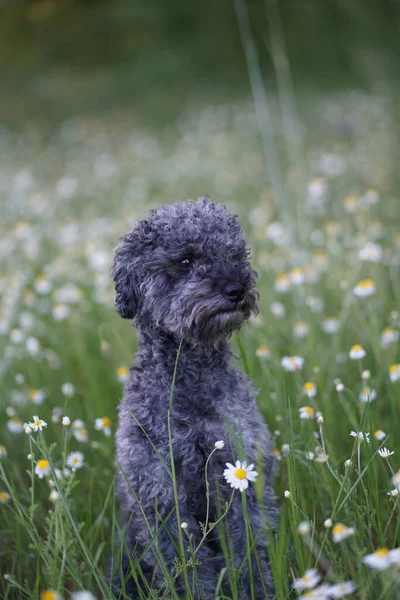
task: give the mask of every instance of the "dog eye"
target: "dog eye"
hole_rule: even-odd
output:
[[[193,259],[189,257],[185,257],[179,261],[179,265],[185,268],[189,268],[193,263]]]

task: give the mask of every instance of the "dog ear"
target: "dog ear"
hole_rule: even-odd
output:
[[[116,296],[115,305],[116,311],[124,318],[132,320],[135,316],[140,304],[140,284],[142,280],[144,272],[144,255],[149,246],[152,242],[151,230],[147,221],[140,221],[131,232],[122,237],[120,244],[116,250],[113,264],[112,273],[115,283]]]

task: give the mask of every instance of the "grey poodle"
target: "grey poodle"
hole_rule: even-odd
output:
[[[119,425],[116,438],[117,456],[117,488],[122,510],[123,528],[119,564],[114,564],[114,593],[130,598],[143,598],[167,596],[165,579],[174,580],[175,598],[214,599],[218,582],[224,598],[272,598],[273,585],[266,543],[266,530],[274,526],[278,511],[271,485],[274,468],[274,459],[267,428],[255,402],[256,393],[248,377],[231,365],[228,339],[258,308],[258,294],[245,240],[240,226],[224,207],[203,197],[194,202],[176,203],[152,210],[148,219],[141,221],[124,237],[116,251],[113,272],[116,288],[116,309],[123,318],[133,319],[139,333],[139,346],[119,410]],[[179,522],[187,522],[183,546],[188,547],[188,534],[193,548],[203,539],[200,523],[205,523],[207,505],[205,465],[216,441],[225,441],[224,448],[214,452],[208,467],[210,522],[215,522],[225,509],[233,491],[223,476],[226,463],[241,460],[254,463],[260,477],[244,492],[236,491],[227,515],[215,529],[204,539],[189,570],[191,593],[178,570]],[[179,517],[177,513],[172,479],[168,426],[168,413],[175,363],[176,375],[170,423]],[[246,558],[246,532],[242,494],[245,494],[253,545],[252,561]],[[231,562],[226,563],[226,541]],[[160,557],[169,570],[160,566]]]

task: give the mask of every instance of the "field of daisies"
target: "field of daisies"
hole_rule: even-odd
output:
[[[117,240],[154,206],[207,194],[238,215],[248,238],[261,296],[261,309],[232,340],[235,364],[250,375],[259,391],[258,403],[271,432],[278,465],[275,488],[281,511],[277,530],[267,533],[277,600],[349,598],[383,600],[400,599],[400,447],[398,433],[400,418],[400,198],[398,192],[398,109],[394,92],[383,84],[368,91],[303,92],[294,99],[287,86],[282,94],[260,92],[254,72],[256,109],[250,95],[217,102],[212,97],[192,100],[175,117],[157,128],[140,122],[134,110],[115,109],[106,114],[77,114],[51,124],[32,118],[22,127],[3,124],[0,128],[0,348],[0,597],[9,600],[99,600],[112,598],[108,574],[109,558],[121,534],[114,485],[114,437],[117,424],[117,409],[136,349],[136,331],[114,313],[114,293],[110,270]],[[183,523],[179,562],[163,566],[167,582],[162,590],[143,588],[140,600],[178,598],[172,582],[182,571],[195,572],[196,556],[191,550],[190,533]],[[240,495],[257,482],[254,472],[241,465],[227,474]],[[225,440],[217,440],[213,452],[218,452]],[[214,599],[227,599],[218,588]]]

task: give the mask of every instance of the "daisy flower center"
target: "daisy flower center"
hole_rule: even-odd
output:
[[[49,464],[48,460],[44,459],[40,459],[39,461],[38,459],[37,465],[39,469],[46,469],[49,465]]]
[[[40,427],[44,422],[40,419],[39,419],[35,421],[34,420],[33,425],[36,427]]]
[[[107,417],[104,417],[103,416],[102,421],[104,427],[109,427],[111,424],[111,419]]]
[[[239,468],[235,470],[235,475],[238,479],[242,480],[246,478],[246,471],[243,469],[241,468]]]
[[[389,552],[388,548],[379,548],[375,553],[375,555],[380,557],[385,556],[389,553]]]
[[[8,493],[4,492],[0,492],[0,500],[4,502],[8,500],[9,496]]]

